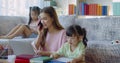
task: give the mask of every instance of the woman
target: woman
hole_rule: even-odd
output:
[[[65,43],[63,42],[66,42],[66,34],[64,33],[66,33],[64,29],[60,24],[58,20],[58,19],[55,9],[52,7],[46,7],[42,9],[40,13],[40,18],[41,20],[39,24],[38,32],[38,36],[36,40],[32,43],[34,50],[36,54],[41,55],[50,56],[52,52],[54,52],[58,50],[61,46],[61,45]]]
[[[38,17],[40,13],[40,8],[36,6],[32,6],[34,7],[30,7],[29,20],[28,25],[19,25],[13,28],[8,34],[4,36],[0,36],[0,39],[11,39],[17,36],[23,35],[22,36],[26,38],[27,38],[31,37],[29,38],[33,37],[32,38],[36,36],[37,38],[37,27],[38,21]]]

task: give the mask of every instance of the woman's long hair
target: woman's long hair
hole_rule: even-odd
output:
[[[52,19],[53,17],[53,23],[52,24],[54,28],[58,30],[62,30],[63,28],[60,24],[58,18],[58,17],[54,8],[52,7],[44,7],[41,11],[40,13],[44,13],[48,14]],[[40,43],[42,47],[44,47],[47,34],[48,30],[49,29],[44,29],[42,35],[41,33],[42,37],[41,36],[42,40]]]

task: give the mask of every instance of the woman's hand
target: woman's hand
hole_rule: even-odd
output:
[[[56,58],[60,57],[60,55],[54,53],[50,55],[52,56],[51,57],[55,59],[58,59]]]
[[[40,50],[42,51],[37,51],[36,53],[37,55],[46,56],[50,56],[51,54],[51,52],[45,51],[44,51]]]
[[[44,55],[45,52],[43,51],[38,50],[36,53],[38,55]]]

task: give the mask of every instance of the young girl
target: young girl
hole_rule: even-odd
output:
[[[70,58],[74,59],[73,60],[67,63],[84,63],[85,61],[84,54],[85,56],[85,48],[87,45],[86,31],[83,27],[82,29],[79,25],[72,25],[69,27],[68,28],[66,32],[67,37],[68,36],[67,40],[68,42],[63,45],[56,53],[51,55],[53,58],[57,58],[62,56]]]
[[[30,38],[37,37],[37,30],[36,30],[38,22],[38,17],[40,13],[40,8],[36,6],[32,6],[34,7],[30,7],[29,20],[28,25],[19,25],[12,29],[8,34],[4,36],[0,36],[1,39],[11,39],[17,36],[20,36],[21,35],[26,38]]]

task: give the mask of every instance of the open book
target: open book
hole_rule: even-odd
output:
[[[62,57],[55,60],[58,60],[56,61],[67,62],[72,61],[72,59],[70,58]]]
[[[58,62],[56,61],[61,62],[65,63],[73,60],[74,59],[64,57],[60,57],[60,58],[54,60],[51,62]]]

